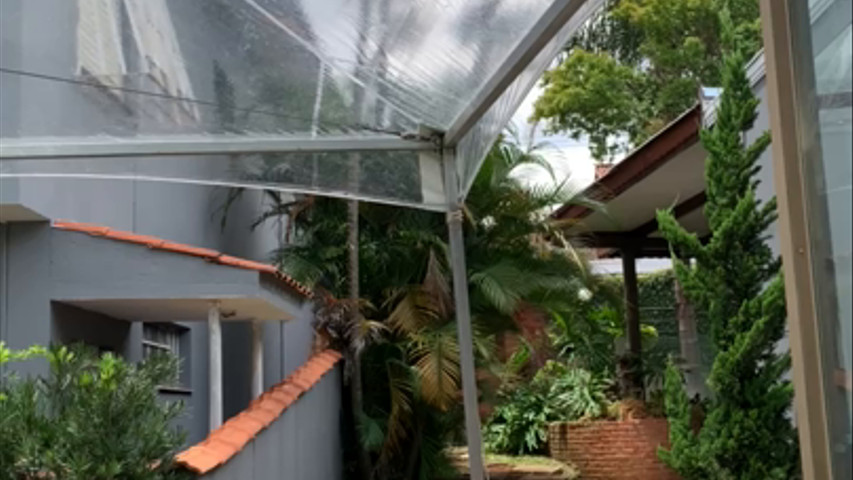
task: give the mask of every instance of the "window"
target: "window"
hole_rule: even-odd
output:
[[[182,352],[181,344],[185,329],[176,325],[168,323],[143,323],[142,347],[143,359],[147,359],[156,355],[171,355],[177,358],[179,362],[175,376],[174,382],[166,387],[181,387],[185,383],[182,374],[184,359]]]
[[[94,80],[105,87],[110,88],[123,87],[123,76],[127,73],[122,47],[120,29],[120,12],[119,5],[114,0],[79,0],[79,17],[77,30],[78,74]],[[120,98],[121,92],[111,89],[110,93]]]
[[[78,62],[78,74],[103,86],[110,95],[122,101],[127,93],[121,89],[125,87],[154,92],[179,99],[156,97],[146,97],[140,105],[147,108],[152,102],[162,111],[166,112],[166,118],[155,117],[157,121],[171,120],[178,124],[193,124],[200,118],[196,105],[181,99],[193,97],[192,89],[169,10],[165,0],[126,1],[122,0],[78,0],[77,48]]]

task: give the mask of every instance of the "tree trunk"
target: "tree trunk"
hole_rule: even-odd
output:
[[[676,278],[674,284],[674,291],[676,303],[676,317],[678,321],[681,356],[683,361],[682,370],[685,376],[688,396],[692,398],[697,394],[702,395],[704,392],[701,372],[699,371],[700,359],[697,328],[694,310],[685,295],[682,287]]]
[[[409,453],[409,457],[407,461],[406,474],[404,479],[408,480],[417,478],[415,474],[421,455],[421,447],[423,435],[423,426],[419,421],[413,445]]]
[[[353,305],[351,322],[360,322],[359,300],[360,296],[359,273],[359,203],[356,199],[348,201],[347,224],[348,278],[349,299]],[[350,383],[350,391],[352,398],[352,405],[354,420],[357,429],[361,424],[364,413],[362,377],[360,353],[353,347],[351,353],[352,369]],[[371,479],[372,466],[369,454],[365,449],[357,432],[358,441],[356,447],[357,451],[359,468],[363,480]],[[354,153],[351,158],[350,172],[350,185],[356,192],[359,172],[359,153]]]

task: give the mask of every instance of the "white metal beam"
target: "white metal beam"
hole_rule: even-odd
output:
[[[234,136],[192,135],[187,136],[134,137],[122,138],[72,138],[66,139],[46,138],[6,139],[0,140],[0,160],[46,159],[180,155],[221,155],[265,153],[321,152],[388,151],[419,151],[436,149],[435,145],[430,141],[418,139],[406,139],[394,136],[350,136],[344,135],[313,138],[309,136]]]
[[[455,155],[451,149],[443,152],[445,184],[448,206],[447,221],[456,319],[462,381],[464,418],[468,450],[469,476],[470,480],[484,480],[486,476],[482,448],[481,427],[479,415],[479,400],[477,388],[469,298],[463,229],[464,205],[457,188],[458,182]]]
[[[552,4],[510,53],[488,81],[483,86],[476,96],[456,118],[448,129],[444,137],[444,143],[446,147],[454,147],[487,111],[506,89],[529,64],[549,41],[556,35],[587,0],[555,0]]]
[[[251,370],[251,395],[253,399],[260,397],[264,390],[263,380],[263,338],[262,334],[263,328],[263,323],[259,320],[254,320],[251,322],[252,330],[252,338],[251,353],[252,357]]]
[[[211,301],[209,306],[208,315],[209,363],[209,430],[212,431],[218,428],[222,425],[223,417],[223,381],[222,358],[222,341],[221,326],[220,303],[217,301]]]

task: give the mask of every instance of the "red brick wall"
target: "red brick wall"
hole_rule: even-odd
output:
[[[657,447],[668,445],[668,427],[665,419],[651,418],[623,421],[607,421],[555,423],[549,427],[549,448],[551,457],[572,463],[578,467],[584,480],[679,480],[678,475],[663,464],[657,457]]]

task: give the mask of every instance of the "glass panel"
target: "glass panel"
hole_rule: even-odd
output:
[[[120,136],[159,133],[232,132],[238,133],[309,132],[319,121],[322,131],[358,130],[413,131],[420,123],[445,129],[514,46],[546,10],[552,0],[138,0],[2,0],[2,79],[6,93],[2,100],[17,104],[16,118],[3,123],[3,137],[116,135]]]
[[[814,137],[806,139],[807,150],[803,156],[807,198],[807,203],[818,316],[820,322],[825,391],[827,406],[833,474],[837,480],[853,477],[853,438],[851,376],[853,369],[853,313],[850,301],[853,284],[851,280],[853,249],[853,117],[853,87],[851,39],[853,10],[850,0],[809,1],[812,21],[810,36],[812,52],[798,48],[814,67],[814,84],[804,89],[807,105],[815,106],[817,126]]]
[[[570,20],[539,53],[523,72],[514,81],[475,125],[461,140],[457,148],[459,176],[461,180],[460,190],[464,195],[468,192],[483,160],[497,138],[534,84],[557,55],[571,36],[603,3],[599,0],[588,1],[574,14]]]
[[[38,142],[120,138],[155,138],[174,135],[214,135],[220,138],[284,135],[309,136],[415,133],[421,124],[442,130],[449,126],[555,0],[1,0],[0,5],[0,83],[0,138]],[[224,168],[250,169],[257,159],[218,159],[196,171],[174,158],[179,176],[161,163],[151,169],[126,160],[110,166],[115,160],[30,167],[2,162],[3,172],[41,174],[90,172],[128,177],[140,169],[151,176],[238,184],[243,174],[222,173]],[[380,154],[356,177],[367,185],[346,185],[345,193],[428,205],[442,183],[379,185],[384,175],[412,171],[414,154]],[[271,160],[288,174],[280,190],[333,191],[341,190],[339,174],[354,169],[355,156],[333,155]],[[471,136],[468,172],[472,172],[526,91],[557,50],[560,39],[512,86]],[[420,170],[436,173],[435,165],[420,164]],[[315,178],[319,173],[331,172],[332,178]],[[328,161],[327,168],[313,165]]]
[[[233,155],[132,157],[115,157],[88,159],[5,160],[0,163],[0,177],[18,180],[17,187],[23,197],[29,187],[37,190],[38,186],[26,180],[32,178],[54,178],[70,181],[82,178],[135,181],[159,181],[210,184],[226,187],[262,188],[290,192],[312,192],[344,198],[356,197],[376,202],[410,206],[441,211],[445,204],[441,179],[441,169],[438,156],[430,152],[386,151],[360,153],[354,152]]]
[[[166,386],[177,387],[181,386],[182,382],[181,374],[183,358],[181,355],[180,343],[182,332],[179,328],[171,324],[143,323],[143,336],[142,347],[143,359],[149,358],[154,355],[162,355],[166,354],[171,355],[177,358],[179,362],[176,368],[174,379]]]

